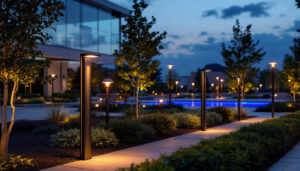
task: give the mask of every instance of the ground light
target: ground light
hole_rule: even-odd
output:
[[[270,62],[269,64],[271,65],[272,69],[272,118],[274,118],[274,114],[275,110],[274,106],[275,98],[275,89],[274,85],[275,81],[275,65],[278,63],[274,62]]]
[[[241,87],[240,78],[237,78],[238,84],[238,89],[237,93],[238,99],[238,121],[240,121],[241,110],[240,106],[240,102],[241,94],[240,96],[241,91],[240,93],[241,89]]]
[[[57,77],[56,74],[51,74],[51,78],[52,88],[52,96],[51,99],[53,103],[54,100],[54,81],[56,78]]]
[[[201,101],[201,128],[204,132],[206,129],[206,72],[208,72],[211,70],[207,70],[203,69],[202,71],[201,69],[201,79],[202,77],[201,84],[202,84],[201,87],[202,92],[201,93],[202,98]]]
[[[80,121],[81,125],[80,130],[80,159],[85,160],[90,159],[91,157],[91,61],[88,59],[99,57],[98,55],[92,54],[81,54],[80,57]]]
[[[109,122],[109,88],[110,86],[113,82],[113,80],[109,78],[105,78],[102,82],[105,86],[106,90],[106,118],[105,120],[107,125]]]
[[[173,66],[174,65],[167,65],[167,66],[169,70],[169,108],[171,108],[171,73]]]

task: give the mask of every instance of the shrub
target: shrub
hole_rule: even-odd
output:
[[[172,131],[176,129],[177,123],[176,121],[171,115],[159,113],[156,113],[152,114],[148,114],[144,116],[140,119],[142,123],[149,125],[153,128],[155,129],[156,133],[161,134],[169,134],[171,130]]]
[[[19,155],[17,156],[10,154],[8,154],[8,160],[2,161],[0,161],[0,171],[4,171],[8,170],[12,171],[23,170],[31,170],[33,167],[32,159],[27,158],[23,158]]]
[[[218,124],[222,123],[223,118],[222,117],[221,115],[215,112],[207,112],[206,115],[206,125],[209,127],[214,126]]]
[[[80,95],[81,94],[75,93],[54,93],[53,96],[54,97],[54,101],[59,102],[76,102],[77,100]]]
[[[105,125],[105,127],[112,131],[116,136],[119,140],[125,143],[136,143],[152,138],[155,133],[154,129],[151,127],[142,123],[137,120],[131,120],[127,119],[121,120],[113,119],[115,120],[111,120],[108,125]]]
[[[294,112],[300,110],[300,103],[281,102],[276,102],[274,106],[275,108],[275,112]],[[271,112],[272,106],[272,104],[270,104],[268,105],[256,108],[256,112]]]
[[[269,167],[272,163],[276,162],[293,144],[299,140],[300,132],[300,112],[297,114],[293,114],[275,119],[263,121],[263,122],[243,127],[237,131],[214,139],[204,140],[193,146],[185,148],[181,148],[175,152],[168,156],[164,155],[159,158],[159,159],[151,161],[146,161],[138,165],[132,165],[130,168],[122,170],[198,170],[264,170]]]
[[[50,141],[51,139],[51,146],[56,147],[69,147],[76,148],[80,147],[80,130],[76,128],[72,129],[71,129],[64,131],[62,131],[52,135],[51,136]],[[100,147],[115,146],[119,143],[117,139],[113,133],[104,129],[98,128],[92,128],[92,146],[95,147]]]
[[[48,120],[52,123],[59,125],[63,124],[66,120],[68,116],[68,111],[63,111],[59,108],[53,108],[48,115]]]
[[[200,117],[194,114],[188,113],[176,113],[172,115],[176,121],[177,123],[177,127],[182,128],[199,128],[201,123]]]
[[[67,126],[73,128],[79,128],[80,126],[80,114],[72,114],[68,116],[65,121],[66,121],[65,124]]]
[[[32,131],[35,133],[39,133],[44,134],[55,133],[59,131],[60,131],[60,127],[59,126],[51,125],[46,125],[38,127]]]
[[[219,114],[223,117],[223,122],[229,122],[234,120],[234,118],[235,112],[231,109],[227,107],[219,106],[217,107],[213,107],[208,109],[209,112],[215,112]]]

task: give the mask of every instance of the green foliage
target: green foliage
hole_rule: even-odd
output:
[[[218,124],[221,124],[223,119],[221,115],[215,112],[207,112],[206,115],[206,125],[209,127],[214,126]]]
[[[142,123],[137,120],[131,120],[127,119],[121,120],[114,119],[116,120],[111,120],[108,125],[105,125],[105,129],[106,128],[112,131],[121,142],[128,143],[128,144],[133,143],[138,143],[143,141],[148,140],[154,136],[155,132],[155,130],[151,127]]]
[[[65,120],[65,125],[72,128],[79,128],[80,126],[80,114],[72,114],[68,116]]]
[[[59,132],[55,134],[51,135],[51,146],[56,147],[69,147],[76,148],[80,147],[80,129],[74,128],[76,129],[71,129],[64,131]],[[103,147],[114,146],[118,145],[118,140],[113,133],[107,130],[99,128],[92,128],[92,146],[95,147]]]
[[[176,113],[172,114],[172,115],[176,121],[177,123],[177,127],[182,128],[199,128],[201,124],[201,120],[200,117],[194,114],[193,114],[186,112],[184,113]]]
[[[121,50],[119,53],[116,49],[114,56],[116,56],[115,63],[118,68],[117,74],[123,79],[124,79],[131,88],[134,89],[135,95],[137,97],[139,96],[139,90],[147,90],[147,87],[153,86],[154,81],[150,79],[151,75],[155,73],[157,68],[159,65],[159,60],[153,59],[153,57],[161,54],[160,50],[164,47],[160,45],[161,41],[166,38],[166,32],[161,33],[150,30],[157,20],[153,17],[149,23],[147,18],[142,16],[142,12],[147,8],[148,4],[146,4],[144,0],[137,2],[137,0],[133,0],[133,10],[129,12],[129,16],[125,18],[126,24],[121,26],[122,33],[123,37],[121,44]],[[136,109],[138,109],[138,101],[136,97]],[[136,117],[138,117],[138,110],[136,110]]]
[[[41,104],[45,102],[45,98],[43,97],[35,97],[33,98],[27,98],[17,99],[13,102],[16,104]]]
[[[254,64],[260,62],[265,54],[262,48],[256,49],[260,41],[255,42],[252,38],[251,29],[251,25],[247,25],[245,31],[243,31],[238,20],[236,20],[236,25],[233,26],[233,39],[231,40],[231,44],[226,47],[224,43],[222,43],[222,54],[226,68],[226,74],[230,77],[227,83],[231,90],[231,91],[236,92],[237,86],[238,86],[237,81],[237,77],[239,77],[241,81],[241,86],[242,92],[246,93],[250,90],[254,90],[255,86],[254,85],[253,78],[255,78],[258,71],[258,69],[253,67]]]
[[[158,159],[150,161],[147,160],[139,165],[133,165],[129,168],[123,169],[121,170],[161,170],[159,169],[168,170],[234,170],[264,170],[279,159],[278,158],[285,154],[295,142],[299,140],[300,134],[300,113],[296,114],[292,114],[276,119],[272,119],[264,121],[263,122],[243,127],[237,131],[214,139],[200,141],[199,143],[193,146],[180,149],[168,156],[164,155]]]
[[[59,108],[52,108],[49,114],[48,113],[48,118],[47,118],[51,123],[55,124],[60,125],[64,123],[65,123],[66,119],[67,119],[69,114],[68,115],[68,111],[63,111]]]
[[[59,131],[60,131],[60,127],[55,125],[44,125],[39,127],[38,127],[33,130],[34,133],[39,133],[44,134],[55,133]]]
[[[22,156],[20,155],[16,156],[11,154],[9,154],[7,160],[0,161],[0,171],[5,171],[9,170],[9,171],[26,170],[30,170],[32,169],[34,165],[32,161],[32,159],[26,158],[22,158]]]
[[[55,93],[54,95],[53,93],[54,101],[57,102],[76,102],[80,95],[77,93]]]
[[[156,133],[161,134],[169,134],[170,132],[171,131],[176,130],[177,123],[175,119],[171,116],[173,115],[158,113],[154,113],[152,114],[148,114],[144,116],[141,117],[140,121],[145,124],[149,125],[153,128],[155,129]]]
[[[221,115],[223,119],[223,122],[229,122],[234,120],[234,115],[235,115],[234,111],[231,108],[220,106],[216,107],[213,107],[208,109],[207,111],[211,112],[215,112]]]
[[[275,112],[294,112],[300,110],[300,103],[281,102],[275,102],[274,106],[275,108]],[[270,105],[263,106],[256,108],[256,112],[271,112],[272,108],[272,104],[268,104]]]

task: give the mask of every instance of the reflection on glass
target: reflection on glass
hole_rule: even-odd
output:
[[[76,49],[80,49],[80,3],[76,1],[72,0],[68,0],[67,3],[66,10],[67,8],[67,47]]]
[[[97,47],[98,39],[98,14],[97,9],[84,4],[82,4],[82,14],[81,33],[81,44],[82,50],[92,51],[94,52],[98,52],[98,45]]]
[[[111,54],[112,50],[111,49],[112,36],[111,38],[112,22],[112,17],[111,13],[107,12],[103,10],[99,10],[99,46],[100,47],[99,50],[101,53],[110,54]]]

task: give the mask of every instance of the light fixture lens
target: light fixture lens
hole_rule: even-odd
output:
[[[87,58],[97,58],[101,56],[94,54],[93,54],[81,54],[82,57]]]
[[[173,65],[167,65],[167,66],[169,69],[170,71],[173,67]]]
[[[273,69],[277,63],[275,62],[271,62],[268,64],[270,64]]]

